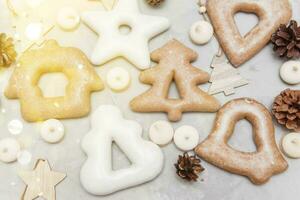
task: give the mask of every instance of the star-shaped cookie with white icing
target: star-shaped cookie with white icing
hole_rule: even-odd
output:
[[[141,14],[139,10],[137,0],[120,0],[112,11],[96,11],[84,12],[82,15],[82,20],[93,30],[99,35],[99,39],[93,52],[90,56],[91,62],[95,65],[101,65],[117,57],[124,57],[138,68],[143,69],[149,68],[151,63],[148,42],[152,38],[168,29],[170,25],[169,19],[163,17],[151,16]]]

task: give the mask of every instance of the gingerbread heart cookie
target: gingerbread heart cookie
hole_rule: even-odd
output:
[[[242,64],[251,58],[261,50],[270,40],[272,33],[278,28],[280,24],[284,24],[288,22],[292,14],[291,6],[288,0],[259,0],[261,1],[253,0],[209,0],[207,4],[207,12],[212,23],[221,46],[232,64],[238,66]],[[252,13],[257,15],[259,19],[259,23],[249,32],[243,37],[239,31],[234,20],[234,15],[239,12]]]

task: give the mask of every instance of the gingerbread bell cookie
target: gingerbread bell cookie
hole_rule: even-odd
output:
[[[80,172],[80,180],[82,185],[86,191],[94,195],[106,195],[151,181],[159,175],[163,168],[164,164],[164,156],[161,149],[155,144],[142,138],[142,126],[135,121],[125,119],[121,111],[118,107],[110,105],[102,105],[95,110],[91,117],[91,130],[85,136],[82,141],[82,147],[87,156],[87,159],[83,165]],[[125,154],[131,163],[131,166],[116,170],[113,166],[112,144],[115,143]]]
[[[261,1],[253,0],[209,0],[207,3],[207,12],[212,23],[216,34],[221,46],[232,64],[238,66],[242,64],[251,58],[263,48],[269,41],[273,32],[282,24],[286,24],[290,20],[292,13],[291,6],[288,0],[259,0]],[[239,12],[253,13],[258,16],[259,20],[258,24],[249,32],[244,36],[241,35],[234,20],[234,15]]]
[[[261,104],[252,99],[243,98],[231,101],[222,107],[218,112],[213,131],[206,140],[196,147],[195,152],[202,158],[218,167],[235,174],[246,176],[255,184],[262,184],[266,182],[274,175],[282,172],[286,170],[288,166],[287,162],[285,161],[278,148],[275,140],[274,131],[274,127],[271,116],[267,109]],[[227,143],[233,133],[235,124],[242,119],[246,119],[253,125],[254,140],[258,151],[249,153],[236,150],[229,146]]]
[[[140,82],[153,86],[148,91],[132,100],[130,105],[133,111],[140,112],[166,112],[170,121],[180,121],[183,112],[216,112],[220,107],[219,102],[213,97],[199,89],[198,84],[209,82],[209,74],[191,65],[190,62],[195,61],[197,57],[197,53],[188,48],[178,41],[174,39],[161,48],[153,52],[151,55],[152,60],[159,63],[157,66],[142,72],[140,76]],[[169,99],[167,95],[173,79],[176,84],[180,95],[180,99]]]
[[[60,47],[55,40],[48,40],[41,49],[26,51],[20,58],[7,87],[5,92],[5,96],[10,99],[20,99],[22,115],[26,121],[33,122],[40,121],[54,118],[55,119],[76,118],[86,116],[90,111],[90,93],[93,91],[98,91],[103,89],[103,84],[86,57],[80,50],[73,48]],[[44,98],[41,90],[38,86],[38,83],[41,76],[47,73],[53,73],[56,72],[60,72],[66,75],[69,80],[69,83],[66,88],[66,95],[62,97]]]

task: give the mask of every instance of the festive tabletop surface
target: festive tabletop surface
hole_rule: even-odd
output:
[[[109,200],[130,199],[160,200],[229,199],[233,200],[252,199],[262,200],[267,199],[277,200],[286,199],[295,199],[299,196],[300,178],[300,161],[286,158],[289,164],[288,170],[274,177],[267,183],[259,186],[252,184],[247,178],[225,172],[205,162],[201,162],[206,170],[200,175],[201,182],[187,182],[181,179],[176,175],[174,165],[180,152],[173,143],[162,148],[165,160],[163,169],[160,175],[152,181],[139,186],[120,191],[107,196],[94,196],[87,193],[81,186],[79,178],[80,169],[86,159],[85,155],[81,148],[81,141],[91,128],[90,121],[90,116],[78,119],[68,120],[61,120],[65,127],[66,133],[65,137],[59,144],[49,144],[40,138],[40,123],[27,123],[21,116],[19,100],[8,100],[4,95],[4,90],[12,73],[13,68],[0,71],[0,100],[0,138],[11,136],[8,124],[13,120],[19,120],[23,126],[22,131],[13,137],[18,138],[25,151],[23,161],[10,164],[0,163],[0,200],[12,200],[19,199],[25,186],[18,173],[23,170],[33,170],[36,160],[41,159],[48,160],[53,170],[66,173],[67,177],[56,189],[56,199],[88,200],[105,199]],[[153,8],[146,4],[144,0],[138,0],[141,13],[158,16],[164,16],[170,20],[172,28],[150,41],[150,47],[151,51],[160,47],[170,40],[175,38],[198,53],[200,57],[192,64],[209,73],[213,70],[210,66],[213,57],[218,51],[219,47],[215,37],[207,45],[198,46],[191,42],[188,32],[192,24],[202,18],[198,11],[196,0],[167,0],[161,7]],[[279,77],[279,68],[284,62],[272,52],[272,45],[267,45],[264,49],[249,61],[238,68],[242,76],[248,80],[249,84],[237,89],[235,95],[227,96],[218,93],[215,97],[223,104],[232,99],[243,97],[253,98],[262,103],[270,109],[275,97],[285,88],[299,89],[299,85],[291,86],[284,83]],[[148,131],[152,123],[158,120],[167,120],[167,116],[163,114],[144,114],[132,112],[129,107],[129,103],[132,99],[145,91],[149,86],[140,83],[138,78],[140,71],[134,66],[124,59],[117,58],[99,67],[94,68],[99,76],[104,80],[107,72],[114,67],[122,67],[128,70],[132,77],[131,84],[126,91],[118,93],[111,91],[107,86],[103,91],[94,93],[91,95],[92,112],[99,106],[105,104],[111,104],[119,107],[127,119],[135,120],[143,126],[143,137],[148,139]],[[44,37],[57,40],[61,46],[77,47],[89,56],[92,52],[98,36],[82,23],[77,30],[66,32],[56,26]],[[71,6],[81,11],[100,10],[104,9],[100,1],[70,0],[52,0],[46,8],[40,8],[49,26],[54,25],[58,10],[65,6]],[[186,113],[180,122],[172,123],[174,129],[183,125],[191,125],[198,129],[201,142],[211,131],[216,113]],[[240,134],[234,134],[229,143],[232,147],[249,152],[256,150],[252,139],[251,126],[247,121],[243,120],[236,125],[235,132]],[[45,75],[40,82],[40,86],[46,94],[51,95],[62,93],[66,84],[65,78],[59,74],[51,75]],[[12,24],[14,19],[8,9],[6,0],[0,0],[0,31],[13,36]],[[237,14],[235,18],[241,33],[245,33],[258,22],[255,16],[248,14]],[[124,168],[130,164],[127,159],[115,145],[113,151],[114,170]],[[298,11],[300,7],[300,0],[292,0],[293,14],[293,19],[300,20],[300,15]],[[277,144],[288,131],[275,123],[276,131]],[[170,97],[177,97],[175,85],[173,85],[170,92]],[[210,83],[200,85],[204,92],[208,90]],[[12,1],[17,5],[16,1]]]

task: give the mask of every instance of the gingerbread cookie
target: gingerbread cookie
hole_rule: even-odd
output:
[[[54,118],[54,119],[75,118],[82,117],[88,114],[90,110],[90,93],[93,91],[98,91],[103,89],[103,84],[86,57],[80,50],[73,48],[60,47],[55,40],[48,40],[41,49],[26,51],[21,57],[13,73],[5,92],[5,96],[10,99],[20,99],[21,107],[21,111],[24,119],[30,122],[34,122]],[[45,73],[61,72],[65,74],[69,80],[69,84],[66,88],[66,95],[62,97],[47,98],[43,97],[42,91],[38,86],[39,79]]]
[[[286,24],[291,17],[292,13],[291,6],[288,0],[259,0],[261,1],[253,0],[209,0],[207,3],[207,12],[212,23],[219,42],[230,61],[233,65],[238,66],[242,64],[251,58],[261,50],[269,41],[273,32],[282,24]],[[239,12],[254,13],[259,17],[259,23],[248,33],[244,36],[241,35],[234,20],[234,15]]]
[[[216,112],[220,107],[219,102],[212,96],[202,91],[198,86],[199,84],[208,82],[209,78],[209,74],[191,65],[190,62],[195,61],[197,57],[197,53],[188,48],[178,41],[174,39],[161,48],[153,52],[151,55],[152,60],[159,63],[157,66],[142,72],[140,76],[140,80],[141,82],[152,86],[147,92],[133,99],[130,104],[133,111],[140,112],[166,112],[170,121],[180,121],[183,112]],[[176,83],[181,99],[168,99],[168,93],[172,80]]]
[[[281,154],[276,143],[274,133],[274,126],[270,114],[266,108],[261,104],[252,99],[243,98],[231,101],[221,108],[218,113],[213,131],[206,140],[196,147],[195,151],[200,157],[218,167],[235,174],[246,176],[255,184],[262,184],[266,182],[275,174],[281,173],[287,169],[288,165]],[[257,151],[253,153],[242,152],[229,147],[227,143],[233,133],[235,124],[242,119],[247,119],[253,126],[254,140],[257,147]]]

